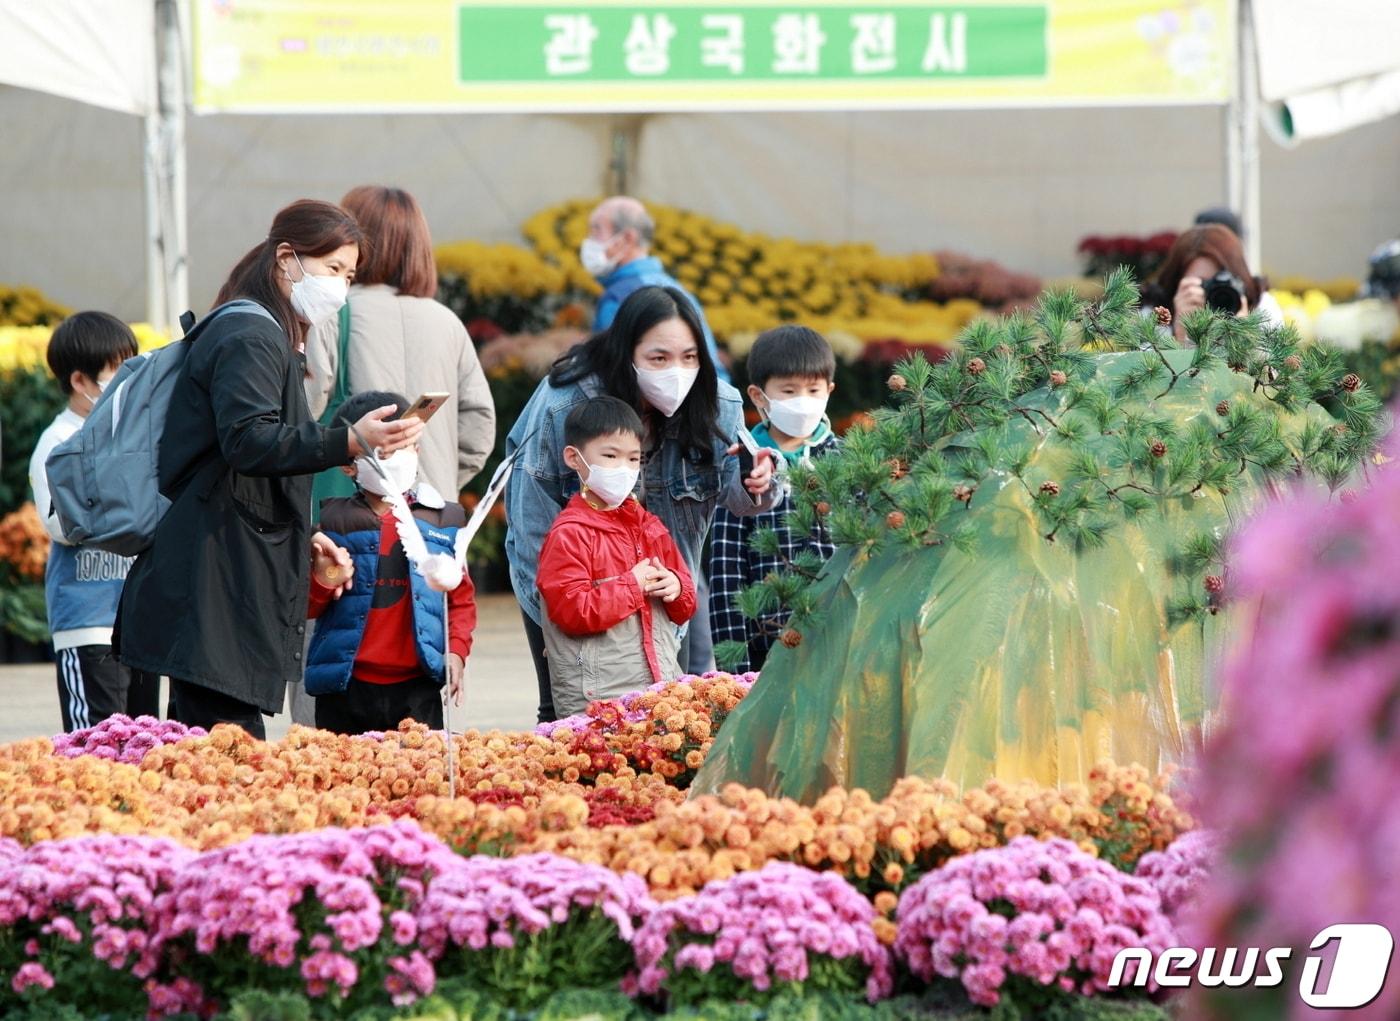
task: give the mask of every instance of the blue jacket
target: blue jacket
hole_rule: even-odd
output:
[[[341,533],[333,528],[356,517],[353,506],[359,498],[326,500],[322,512],[322,526],[327,536],[351,554],[355,576],[350,590],[329,604],[318,621],[307,658],[304,683],[307,694],[316,696],[347,691],[371,606],[379,564],[380,530],[377,518],[373,527]],[[446,623],[444,595],[429,588],[418,572],[410,570],[416,649],[424,674],[445,684],[444,648]],[[417,523],[430,552],[453,554],[457,527],[429,522],[418,517]],[[456,505],[450,505],[433,517],[446,517]],[[414,507],[416,517],[424,512],[421,507]]]
[[[575,405],[604,393],[596,376],[557,388],[544,378],[506,438],[507,456],[523,447],[505,494],[507,523],[506,549],[512,584],[519,604],[532,621],[541,623],[540,597],[535,581],[541,547],[554,519],[580,487],[578,475],[563,463],[565,418]],[[738,458],[727,454],[743,422],[741,397],[733,387],[722,381],[718,385],[718,430],[725,440],[712,440],[710,450],[697,452],[684,449],[671,420],[663,426],[658,449],[645,459],[640,482],[642,504],[666,525],[693,577],[699,577],[701,549],[719,503],[741,517],[771,509],[782,496],[781,485],[774,484],[756,504],[741,483]]]
[[[610,326],[621,304],[635,291],[647,286],[673,287],[684,292],[699,316],[707,347],[719,378],[725,383],[731,382],[731,377],[719,359],[717,345],[699,302],[673,277],[665,271],[659,259],[653,256],[636,260],[620,267],[598,281],[605,288],[595,310],[594,330],[600,331]]]
[[[94,548],[64,545],[53,542],[45,572],[45,582],[48,622],[51,634],[94,628],[109,628],[113,625],[125,578],[133,560]]]

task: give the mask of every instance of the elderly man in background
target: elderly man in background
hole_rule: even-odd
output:
[[[720,379],[731,382],[727,367],[720,359],[717,346],[700,304],[682,285],[665,270],[658,258],[649,254],[656,226],[642,203],[632,197],[616,196],[605,200],[594,209],[589,218],[589,234],[580,248],[580,259],[585,269],[597,279],[605,290],[598,302],[593,326],[596,331],[606,329],[611,323],[623,301],[636,290],[648,286],[674,287],[684,292],[699,315],[707,347]]]

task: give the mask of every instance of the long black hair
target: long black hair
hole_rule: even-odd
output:
[[[673,287],[648,286],[636,290],[623,302],[610,326],[556,360],[548,378],[553,387],[571,384],[593,374],[599,378],[604,392],[642,411],[642,396],[634,363],[634,352],[642,337],[657,324],[679,318],[687,325],[697,345],[698,377],[671,421],[678,423],[678,438],[691,460],[703,463],[712,461],[714,441],[729,442],[718,426],[718,379],[697,310],[684,293]]]

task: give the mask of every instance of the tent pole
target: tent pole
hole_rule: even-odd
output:
[[[143,179],[145,223],[146,300],[145,319],[158,330],[168,329],[171,324],[167,319],[167,303],[165,297],[165,275],[162,237],[159,157],[160,139],[159,114],[153,111],[144,116]]]
[[[160,147],[162,246],[165,281],[166,323],[172,327],[189,305],[186,186],[184,56],[180,0],[156,0],[158,72],[158,104],[160,119]]]
[[[1260,97],[1257,64],[1257,47],[1252,0],[1239,0],[1241,11],[1239,65],[1240,82],[1241,158],[1242,198],[1239,209],[1246,228],[1245,246],[1247,263],[1255,273],[1262,273],[1262,176],[1260,142]]]
[[[646,115],[642,114],[613,115],[609,123],[611,135],[610,144],[612,153],[608,166],[607,188],[610,194],[617,195],[632,194],[635,184],[635,165],[639,152],[641,131]]]
[[[1261,177],[1259,131],[1260,103],[1252,6],[1251,0],[1237,0],[1236,57],[1230,100],[1226,112],[1226,176],[1228,204],[1240,217],[1246,234],[1244,241],[1246,261],[1255,273],[1261,271]]]

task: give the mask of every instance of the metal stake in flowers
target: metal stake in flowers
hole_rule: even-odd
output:
[[[466,556],[471,540],[479,530],[491,508],[504,490],[518,451],[498,466],[466,526],[458,531],[452,555],[430,553],[409,507],[401,493],[385,497],[395,521],[395,526],[407,558],[429,587],[443,594],[443,661],[445,669],[450,654],[449,593],[455,590],[466,576],[467,568]],[[451,682],[444,686],[444,739],[449,786],[449,797],[455,799],[457,774],[453,741]],[[355,432],[362,448],[368,451],[367,458],[386,484],[390,480],[375,451]],[[393,485],[386,485],[386,490],[393,491]]]

